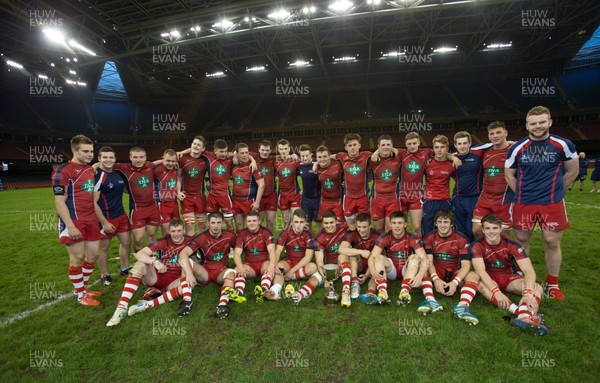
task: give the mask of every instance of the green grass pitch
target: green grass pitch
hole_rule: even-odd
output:
[[[599,264],[600,210],[600,193],[591,194],[589,180],[585,192],[575,190],[567,194],[567,207],[572,226],[565,234],[562,247],[564,256],[560,284],[569,299],[565,302],[542,301],[541,308],[550,331],[549,335],[541,338],[529,336],[502,319],[504,312],[477,295],[471,308],[481,321],[478,326],[470,326],[449,315],[458,298],[438,297],[445,310],[425,318],[415,311],[422,298],[420,289],[413,290],[413,303],[406,308],[394,305],[368,306],[356,301],[349,309],[323,307],[321,289],[298,307],[283,301],[257,304],[252,297],[246,304],[231,303],[232,314],[225,320],[213,319],[212,310],[217,303],[219,287],[194,288],[194,306],[190,317],[180,318],[176,314],[178,303],[167,304],[124,320],[115,328],[104,327],[116,306],[125,279],[117,274],[118,264],[114,259],[108,263],[115,280],[110,287],[95,285],[95,289],[105,292],[99,307],[79,307],[71,297],[7,324],[17,314],[37,308],[72,290],[67,274],[68,260],[66,249],[57,240],[53,199],[50,189],[37,189],[0,192],[0,226],[3,238],[0,248],[0,382],[30,381],[74,382],[78,381],[137,382],[149,381],[172,382],[390,382],[395,381],[498,382],[510,381],[547,382],[586,381],[599,372],[598,331],[599,294],[597,289]],[[540,283],[546,278],[539,230],[532,241],[531,255]],[[389,290],[394,302],[399,290],[399,282],[393,282]],[[116,257],[116,239],[111,249],[110,258]],[[249,281],[246,292],[251,293],[255,283]],[[91,280],[99,279],[97,268]],[[139,291],[131,302],[141,298]]]

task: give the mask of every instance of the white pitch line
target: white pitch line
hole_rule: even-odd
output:
[[[65,299],[73,296],[73,292],[65,294],[60,296],[56,299],[38,306],[30,310],[27,310],[20,313],[14,314],[10,316],[6,319],[0,323],[0,328],[7,326],[15,322],[23,319],[34,313],[35,313],[51,306]],[[99,279],[94,282],[88,285],[90,287],[94,285],[100,281]]]
[[[56,209],[48,209],[44,210],[4,210],[0,211],[0,214],[17,214],[30,213],[28,214],[34,213],[49,212],[51,211],[56,212]]]
[[[600,209],[600,206],[596,205],[582,204],[570,202],[566,202],[567,205],[573,205],[583,207],[583,208],[587,208]]]

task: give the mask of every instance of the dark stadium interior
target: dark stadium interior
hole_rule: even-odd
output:
[[[593,158],[600,154],[600,107],[596,90],[600,88],[600,3],[596,1],[451,1],[429,0],[409,1],[357,2],[343,16],[327,9],[327,2],[311,2],[317,10],[304,12],[302,2],[282,1],[276,4],[291,10],[285,22],[268,16],[274,9],[273,1],[207,1],[148,2],[104,0],[90,1],[3,1],[0,45],[2,55],[0,135],[0,159],[12,166],[1,176],[17,185],[49,185],[49,180],[35,174],[48,172],[51,167],[30,162],[31,145],[51,144],[68,159],[68,138],[82,132],[101,144],[112,144],[123,161],[131,145],[145,146],[151,159],[159,156],[165,148],[184,149],[195,135],[202,134],[210,140],[224,137],[231,146],[242,141],[254,148],[261,139],[288,138],[293,146],[326,144],[334,151],[343,150],[343,134],[356,131],[364,137],[363,147],[372,147],[379,133],[391,133],[399,147],[405,133],[399,124],[404,116],[418,116],[432,128],[421,131],[425,147],[437,133],[452,136],[458,129],[470,130],[476,142],[487,141],[485,128],[490,121],[504,120],[509,127],[511,140],[523,136],[524,115],[530,107],[542,104],[552,109],[554,120],[553,132],[569,139]],[[39,21],[53,23],[96,55],[48,42]],[[126,93],[98,88],[107,61],[114,62]],[[42,74],[57,81],[61,95],[32,94],[32,83]],[[156,116],[177,116],[179,129],[168,131],[155,128]],[[402,58],[421,47],[432,62],[407,62]],[[283,79],[304,90],[299,94],[281,94],[278,84]],[[532,85],[553,90],[550,94],[526,94],[523,88]],[[522,9],[550,10],[548,15],[523,14]],[[432,52],[437,47],[458,47],[453,53]],[[531,26],[529,20],[551,20],[551,25]],[[493,50],[487,44],[508,42],[512,46]],[[233,23],[226,29],[214,24],[227,18]],[[83,86],[64,83],[68,78],[87,84]],[[310,66],[292,66],[297,60],[306,60]],[[7,65],[8,59],[23,65],[23,69]],[[246,71],[255,66],[265,66],[263,71]],[[55,10],[47,14],[28,10]],[[206,76],[221,70],[224,76]]]

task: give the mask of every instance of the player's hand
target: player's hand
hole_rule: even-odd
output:
[[[457,283],[450,281],[452,282],[447,283],[446,286],[448,289],[448,291],[444,293],[447,296],[451,296],[456,292],[458,285]]]
[[[69,234],[69,238],[72,240],[76,240],[81,238],[81,232],[76,228],[78,227],[74,226],[72,227],[67,229],[67,230]]]
[[[418,287],[421,285],[422,281],[422,276],[415,276],[414,278],[410,279],[409,284],[412,287]]]
[[[275,264],[269,263],[268,266],[267,270],[268,274],[271,278],[274,278],[275,276]]]
[[[116,230],[115,226],[111,223],[110,222],[105,225],[103,225],[104,232],[107,233],[112,233]]]
[[[315,172],[315,175],[318,170],[318,162],[315,162],[313,165],[312,170],[314,174]]]
[[[445,294],[445,290],[446,284],[444,281],[438,278],[433,283],[437,292],[441,294]]]
[[[499,308],[503,309],[505,310],[509,308],[511,304],[512,303],[508,297],[501,292],[497,292],[494,296],[497,302]]]
[[[371,252],[368,250],[362,250],[362,257],[366,259],[370,258],[369,257]]]
[[[158,273],[164,273],[167,271],[167,267],[165,265],[158,261],[154,261],[153,264]]]
[[[251,206],[251,210],[254,211],[258,211],[260,206],[260,202],[256,201],[254,201]]]
[[[193,274],[191,275],[186,276],[186,280],[191,288],[195,287],[197,285],[197,281],[194,275]]]
[[[359,275],[358,276],[358,280],[359,284],[363,285],[365,281],[366,283],[366,278],[365,274],[361,274]]]
[[[293,153],[295,154],[292,154],[290,158],[291,158],[292,161],[297,161],[299,159],[297,154]]]
[[[371,159],[372,161],[377,162],[379,161],[379,149],[378,149],[372,154]]]
[[[242,266],[241,268],[236,267],[236,275],[240,277],[245,278],[247,277],[247,272],[246,268]]]
[[[179,152],[176,152],[176,155],[177,159],[180,159],[184,154],[185,153],[181,151],[177,151]]]
[[[530,312],[531,312],[535,315],[539,309],[539,305],[537,301],[533,295],[531,294],[527,294],[522,297],[522,298],[519,304],[520,305],[525,304]]]
[[[290,270],[284,274],[284,279],[287,281],[289,281],[293,279],[294,275],[294,273]]]
[[[184,200],[186,197],[185,193],[183,192],[178,192],[177,194],[177,198],[180,200]]]
[[[453,159],[452,160],[455,168],[457,168],[461,166],[462,166],[462,161],[457,157],[453,156]]]

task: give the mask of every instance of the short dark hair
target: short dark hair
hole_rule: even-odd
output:
[[[336,215],[332,210],[328,210],[323,213],[322,218],[323,220],[327,218],[333,218],[337,220],[337,216]]]
[[[70,146],[73,151],[77,151],[79,149],[80,145],[93,145],[93,141],[91,139],[84,135],[80,134],[73,137],[72,138],[70,142]]]
[[[169,228],[173,227],[177,227],[179,226],[183,227],[184,225],[183,221],[182,220],[178,218],[174,218],[173,220],[169,222]]]
[[[225,140],[221,139],[218,139],[214,141],[214,149],[227,149],[227,143]]]
[[[210,219],[214,218],[219,219],[223,221],[224,219],[224,214],[219,211],[215,211],[208,214],[208,219],[210,222]]]
[[[361,213],[356,216],[356,221],[359,222],[369,222],[371,221],[371,217],[369,213]]]
[[[482,227],[484,223],[494,224],[499,226],[502,227],[502,221],[501,217],[495,214],[488,214],[484,216],[481,221],[481,223]]]
[[[298,151],[310,151],[312,154],[312,149],[310,145],[306,144],[303,144],[299,146]]]
[[[304,219],[308,218],[307,217],[306,212],[304,210],[300,209],[296,209],[293,214],[292,217],[296,217]]]
[[[112,153],[116,155],[116,154],[113,148],[109,146],[103,146],[99,149],[98,153],[99,157],[102,153]]]
[[[378,143],[379,145],[382,140],[388,140],[392,141],[393,140],[391,136],[388,134],[383,134],[378,137]]]
[[[451,210],[447,209],[441,209],[435,214],[434,219],[434,224],[436,223],[439,218],[443,218],[448,219],[451,221],[451,225],[454,225],[455,221],[455,215]]]
[[[399,211],[395,211],[391,213],[389,218],[391,223],[392,219],[401,218],[405,221],[403,222],[407,222],[407,217],[405,212]]]

